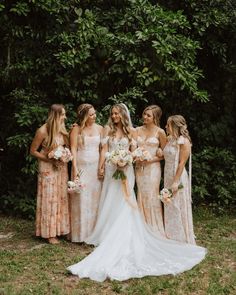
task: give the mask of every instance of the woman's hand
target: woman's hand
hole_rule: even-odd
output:
[[[156,154],[158,158],[162,158],[163,156],[163,150],[160,148],[159,147]]]
[[[104,178],[104,171],[105,173],[104,168],[99,168],[97,174],[97,176],[99,180],[103,180]]]
[[[178,190],[178,183],[177,182],[173,182],[172,186],[171,187],[172,192],[173,196],[176,195],[176,194]]]
[[[72,167],[72,172],[73,182],[78,176],[78,172],[79,172],[77,168],[78,167]]]
[[[136,167],[138,168],[142,168],[147,165],[151,163],[151,161],[147,160],[142,160],[139,158],[134,162],[136,163]]]

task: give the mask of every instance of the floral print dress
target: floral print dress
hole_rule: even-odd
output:
[[[61,167],[55,168],[52,163],[39,160],[38,184],[37,195],[36,222],[36,236],[40,236],[44,238],[49,238],[68,234],[70,230],[69,221],[69,214],[68,197],[67,188],[68,174],[67,163],[64,163]],[[62,135],[59,135],[56,140],[58,145],[64,145],[64,140]],[[43,146],[41,153],[46,154],[46,150]]]

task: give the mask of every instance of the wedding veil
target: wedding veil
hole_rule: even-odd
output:
[[[128,118],[130,126],[131,127],[133,127],[132,120],[131,119],[130,112],[128,108],[124,103],[120,103],[120,105],[121,105],[125,108]]]

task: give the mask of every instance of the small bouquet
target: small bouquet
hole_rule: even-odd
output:
[[[77,175],[76,179],[73,181],[68,181],[68,193],[70,194],[75,193],[79,193],[83,191],[85,187],[85,184],[81,182],[80,177],[82,174],[82,173],[80,170],[79,173]]]
[[[50,152],[48,154],[48,158],[50,159],[54,159],[60,161],[64,163],[66,163],[72,160],[72,155],[70,151],[67,147],[62,146],[58,146]]]
[[[107,152],[105,156],[108,162],[113,164],[117,166],[117,168],[112,177],[116,179],[122,179],[122,180],[126,179],[126,176],[123,170],[121,169],[128,165],[131,165],[133,161],[133,157],[130,151],[122,149],[118,149],[111,152]]]
[[[167,204],[171,202],[171,198],[173,197],[173,193],[171,189],[165,188],[163,188],[160,192],[160,193],[159,197],[162,202]],[[183,184],[179,184],[178,189],[182,189],[183,188]]]
[[[132,152],[132,156],[135,158],[134,162],[135,160],[146,161],[144,160],[148,161],[152,159],[152,157],[150,153],[148,153],[150,152],[141,147],[137,147],[139,148],[135,149],[133,153]]]

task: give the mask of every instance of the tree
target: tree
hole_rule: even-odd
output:
[[[0,6],[1,42],[0,48],[3,53],[0,57],[1,101],[1,124],[6,126],[0,133],[1,145],[4,150],[1,154],[2,162],[0,169],[4,176],[1,181],[1,199],[5,202],[20,204],[22,200],[31,200],[36,191],[31,191],[35,184],[36,163],[28,154],[28,148],[35,130],[45,119],[49,105],[57,102],[64,103],[69,113],[68,127],[76,117],[73,110],[78,104],[85,101],[93,103],[98,109],[100,114],[99,120],[105,123],[108,106],[117,100],[128,103],[137,124],[142,108],[148,103],[157,103],[164,109],[163,123],[169,114],[180,113],[184,115],[189,123],[193,139],[195,152],[211,146],[223,148],[222,137],[226,132],[231,133],[235,127],[235,121],[228,111],[232,109],[235,86],[235,49],[235,13],[232,9],[230,1],[168,1],[124,0],[91,1],[67,0],[38,0],[22,1],[3,1]],[[226,144],[235,152],[235,138],[227,135]],[[211,190],[209,185],[206,190],[210,196]],[[12,174],[16,180],[12,183]]]

